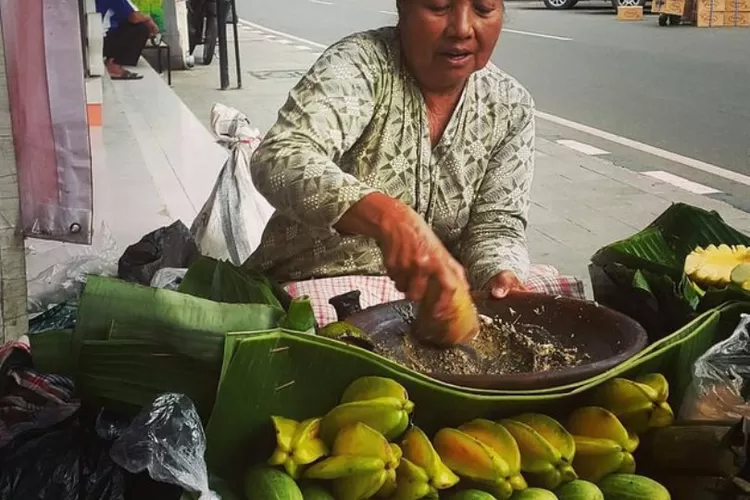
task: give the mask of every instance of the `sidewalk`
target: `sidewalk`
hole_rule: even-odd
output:
[[[540,119],[538,129],[536,174],[532,195],[533,206],[530,214],[529,243],[533,261],[555,265],[561,272],[578,276],[586,282],[587,294],[592,296],[587,267],[591,255],[602,246],[633,234],[651,222],[673,202],[683,202],[717,211],[732,225],[743,232],[750,233],[750,214],[737,210],[725,203],[678,189],[671,185],[617,166],[604,159],[585,155],[546,139],[544,135],[545,123]],[[207,67],[197,66],[191,70],[173,74],[173,89],[204,124],[208,125],[210,107],[216,101],[241,110],[264,132],[274,123],[278,109],[284,102],[288,93],[303,73],[316,59],[321,49],[262,30],[254,26],[240,25],[240,37],[243,90],[218,91],[218,61]],[[234,68],[230,67],[231,82],[235,85]],[[230,44],[230,60],[234,59]]]

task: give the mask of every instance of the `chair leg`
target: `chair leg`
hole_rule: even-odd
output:
[[[171,70],[171,49],[169,45],[166,46],[167,56],[167,68],[168,84],[171,88],[172,83]]]

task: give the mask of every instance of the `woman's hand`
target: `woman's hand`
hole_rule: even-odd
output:
[[[434,277],[440,285],[441,293],[435,307],[435,313],[439,316],[441,312],[449,307],[454,294],[460,288],[469,288],[464,268],[454,258],[427,224],[424,219],[408,206],[403,205],[385,218],[381,226],[381,235],[378,239],[379,246],[383,252],[385,265],[389,275],[394,281],[398,290],[404,293],[411,301],[421,301],[424,297],[430,278]]]
[[[513,271],[506,271],[508,270],[499,272],[490,282],[489,285],[491,296],[496,299],[503,299],[513,292],[521,292],[528,291],[524,285]]]
[[[464,269],[451,255],[421,216],[407,205],[381,193],[374,193],[366,196],[351,208],[346,213],[335,226],[338,231],[347,234],[358,234],[372,237],[376,240],[383,253],[384,263],[389,276],[395,282],[397,289],[403,293],[411,300],[419,302],[423,299],[430,278],[434,277],[440,283],[441,293],[434,310],[437,315],[449,309],[455,291],[461,287],[469,287]]]

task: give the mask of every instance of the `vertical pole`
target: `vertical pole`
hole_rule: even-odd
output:
[[[217,22],[218,34],[219,56],[220,78],[220,90],[226,90],[229,86],[228,53],[227,47],[226,28],[227,13],[226,8],[226,0],[216,0],[217,4]]]
[[[231,0],[231,7],[233,22],[234,47],[235,53],[236,72],[237,84],[237,88],[242,89],[241,65],[240,56],[240,51],[238,29],[238,19],[236,5],[236,0]]]

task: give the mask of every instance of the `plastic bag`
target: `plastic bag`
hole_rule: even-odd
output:
[[[168,226],[160,228],[146,235],[138,242],[128,247],[120,259],[118,265],[118,274],[119,278],[149,286],[156,272],[165,268],[187,268],[199,256],[197,247],[192,235],[183,222],[179,220]]]
[[[83,425],[75,416],[66,425],[40,435],[31,434],[19,437],[3,448],[0,457],[0,499],[85,500],[124,500],[125,474],[108,456],[112,438],[106,430]]]
[[[106,225],[102,224],[99,230],[95,232],[91,245],[76,245],[45,241],[37,241],[27,244],[26,255],[28,274],[33,277],[28,282],[28,294],[27,309],[29,313],[38,313],[46,311],[49,307],[66,302],[75,302],[80,295],[85,284],[87,275],[113,276],[117,275],[117,263],[120,253],[116,242]]]
[[[177,269],[179,268],[165,268],[160,270],[156,273],[151,281],[150,286],[154,288],[158,288],[172,290],[177,290],[182,282],[188,270],[185,268]]]
[[[261,140],[260,131],[252,127],[247,117],[238,110],[216,103],[211,110],[211,127],[219,142],[230,150],[230,155],[220,172],[211,194],[192,224],[191,231],[197,241],[201,254],[220,260],[227,260],[237,266],[242,265],[258,245],[264,229],[274,210],[264,197],[258,192],[253,183],[250,168],[250,159]]]
[[[738,326],[729,338],[713,346],[695,362],[693,373],[693,381],[680,410],[680,419],[687,421],[706,421],[715,423],[732,424],[750,416],[750,315],[743,314]]]
[[[192,402],[188,397],[180,394],[167,393],[159,396],[150,406],[142,411],[114,444],[110,452],[112,460],[129,472],[135,474],[145,471],[156,481],[177,485],[188,491],[200,494],[200,500],[217,500],[221,497],[210,491],[207,467],[204,458],[206,446],[204,431],[199,417]]]

